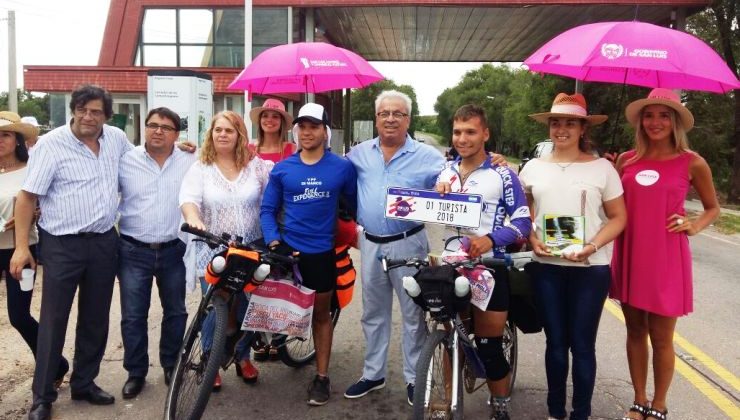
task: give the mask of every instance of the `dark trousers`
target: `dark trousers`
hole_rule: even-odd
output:
[[[70,384],[71,392],[84,393],[90,390],[97,375],[106,346],[109,324],[109,313],[117,265],[117,247],[118,237],[114,229],[103,234],[86,237],[66,236],[54,236],[40,229],[43,242],[42,258],[44,262],[43,288],[38,336],[36,366],[32,388],[35,404],[54,402],[58,395],[53,386],[56,369],[60,362],[71,307],[76,293],[79,287],[74,360]]]
[[[547,403],[550,417],[566,418],[566,388],[569,366],[569,350],[572,355],[573,363],[572,371],[573,393],[571,420],[586,420],[591,413],[591,401],[595,384],[596,371],[595,343],[600,319],[610,282],[610,270],[608,265],[585,267],[571,267],[548,264],[539,264],[534,271],[535,276],[533,281],[535,297],[544,327],[546,338],[546,350],[545,359],[548,388]]]
[[[122,238],[119,242],[119,264],[118,272],[122,315],[121,327],[124,349],[124,367],[132,377],[146,377],[149,368],[148,345],[148,314],[150,306],[153,279],[155,276],[163,313],[159,346],[159,356],[161,367],[171,368],[175,366],[184,335],[187,318],[185,303],[185,266],[183,260],[186,245],[180,241],[177,245],[158,250],[137,246]]]
[[[7,307],[10,324],[18,331],[31,350],[35,358],[37,345],[38,323],[32,316],[30,312],[30,308],[33,291],[21,291],[19,281],[12,276],[9,271],[9,262],[15,249],[0,249],[0,275],[4,272],[6,277],[7,299]],[[32,245],[30,248],[32,254],[36,259],[36,246]]]

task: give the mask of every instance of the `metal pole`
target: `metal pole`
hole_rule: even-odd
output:
[[[314,8],[305,8],[305,20],[306,18],[305,27],[305,42],[314,42],[315,27],[315,23]],[[311,92],[307,92],[306,97],[306,102],[315,102],[315,95]]]
[[[244,34],[244,66],[245,68],[251,63],[252,59],[253,42],[252,35],[252,25],[253,15],[252,0],[245,0],[244,13],[244,23],[245,27]],[[244,96],[244,107],[243,109],[245,121],[249,121],[248,117],[251,106],[251,102],[249,92],[245,91]]]
[[[8,10],[8,63],[9,67],[8,72],[9,81],[8,98],[8,102],[9,110],[16,113],[18,112],[17,80],[16,59],[16,41],[15,18],[15,12],[12,10]]]

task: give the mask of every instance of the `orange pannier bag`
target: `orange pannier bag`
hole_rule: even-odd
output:
[[[343,245],[335,248],[337,273],[337,280],[336,293],[339,306],[342,309],[346,307],[351,301],[356,277],[356,272],[349,254],[350,245]]]

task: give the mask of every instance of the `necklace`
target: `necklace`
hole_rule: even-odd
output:
[[[555,163],[560,169],[561,167],[561,172],[564,172],[567,168],[575,163],[575,161],[574,161],[562,166],[561,164],[557,162],[552,162]]]
[[[19,165],[19,162],[12,162],[14,163],[6,164],[0,164],[0,173],[4,173],[11,169],[12,169]]]

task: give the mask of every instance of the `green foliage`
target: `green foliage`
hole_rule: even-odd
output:
[[[390,79],[386,79],[361,89],[353,89],[351,95],[351,116],[352,120],[366,120],[375,121],[375,100],[380,93],[387,90],[396,90],[406,94],[412,99],[412,108],[409,132],[412,136],[414,132],[418,129],[418,118],[419,114],[417,98],[414,89],[409,85],[398,85]]]
[[[29,91],[18,89],[18,114],[22,116],[35,116],[40,125],[47,125],[49,121],[49,95],[39,96],[35,96]],[[8,101],[8,93],[3,91],[0,95],[0,110],[5,111],[9,110]]]
[[[416,118],[416,127],[417,131],[425,132],[430,134],[441,135],[437,121],[437,115],[432,115],[430,116],[420,116]]]

